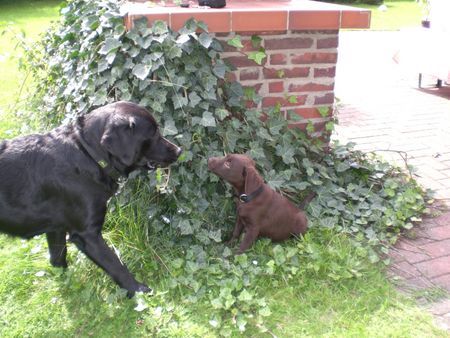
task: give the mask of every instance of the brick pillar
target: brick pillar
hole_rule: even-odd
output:
[[[255,87],[259,95],[263,98],[258,108],[266,108],[281,104],[281,110],[285,115],[287,110],[293,111],[305,119],[292,124],[298,127],[305,128],[308,121],[312,121],[317,133],[322,132],[325,124],[331,117],[333,113],[335,72],[337,59],[338,31],[289,31],[285,33],[271,32],[255,34],[262,38],[262,45],[266,51],[267,57],[260,66],[232,47],[226,44],[226,41],[234,37],[234,33],[228,34],[217,34],[217,38],[222,41],[225,49],[223,57],[237,68],[233,75],[244,85]],[[250,40],[251,34],[244,34],[240,33],[244,47],[240,50],[245,53],[254,50]],[[322,117],[317,110],[320,106],[328,109],[328,116]],[[291,97],[296,96],[296,101]]]

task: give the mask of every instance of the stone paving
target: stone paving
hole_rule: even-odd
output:
[[[367,151],[375,151],[390,161],[406,168],[406,163],[415,167],[414,176],[423,187],[434,191],[437,203],[432,206],[435,217],[428,217],[407,236],[403,237],[391,251],[392,264],[389,273],[395,277],[403,291],[414,291],[440,289],[449,293],[438,302],[427,305],[428,310],[434,315],[439,326],[450,331],[450,154],[450,86],[445,86],[440,89],[433,88],[434,79],[426,79],[424,83],[425,89],[417,89],[418,74],[402,68],[391,59],[398,49],[407,32],[375,32],[347,31],[340,34],[335,95],[340,101],[337,117],[339,122],[334,137],[344,142],[351,141],[357,144],[356,148]]]

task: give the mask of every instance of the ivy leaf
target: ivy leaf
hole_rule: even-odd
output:
[[[266,306],[264,307],[259,310],[259,314],[264,317],[269,317],[272,313],[270,309],[268,309],[270,308]]]
[[[267,182],[271,188],[275,189],[279,189],[283,185],[284,181],[285,180],[279,179],[272,179]]]
[[[107,95],[106,88],[102,88],[97,91],[96,90],[92,104],[92,105],[99,106],[104,104],[107,100]]]
[[[200,21],[197,23],[198,27],[199,28],[205,31],[206,32],[208,32],[208,26],[202,21]]]
[[[164,21],[158,20],[156,21],[155,21],[152,27],[152,32],[157,35],[159,35],[164,34],[168,32],[168,27],[166,22]]]
[[[107,60],[108,64],[112,64],[114,61],[116,57],[117,53],[113,52],[109,52],[111,53],[108,53],[106,57],[106,62]]]
[[[198,41],[203,47],[208,48],[209,48],[213,40],[210,34],[204,32],[202,33],[201,33],[198,39]]]
[[[174,59],[178,58],[182,56],[182,49],[176,45],[175,45],[171,47],[167,54],[167,57],[170,59]]]
[[[148,308],[148,306],[143,298],[138,298],[137,300],[137,304],[134,310],[138,312],[141,312]]]
[[[199,95],[195,92],[191,92],[189,95],[189,106],[193,107],[194,109],[202,100]]]
[[[337,172],[340,173],[345,171],[351,168],[350,167],[346,162],[339,162],[335,167]]]
[[[220,121],[224,120],[224,119],[230,115],[229,111],[223,108],[219,108],[215,110],[215,114]]]
[[[100,73],[104,71],[109,68],[109,62],[107,60],[103,59],[98,62],[97,69],[98,73]]]
[[[181,45],[189,41],[190,41],[190,35],[188,34],[182,34],[177,38],[176,43]]]
[[[132,70],[132,74],[138,78],[138,79],[143,80],[147,78],[150,72],[151,67],[147,65],[141,63],[136,65],[135,65]]]
[[[329,111],[331,110],[327,107],[319,107],[318,110],[320,115],[324,118],[329,116]]]
[[[193,234],[193,230],[191,224],[188,219],[182,219],[178,225],[179,230],[180,229],[182,235],[189,235]]]
[[[255,48],[259,48],[261,46],[262,38],[260,36],[256,35],[252,35],[251,38],[251,42],[253,47]]]
[[[236,48],[239,49],[244,47],[241,41],[241,36],[237,35],[231,39],[227,41],[227,44]]]
[[[104,55],[108,54],[109,53],[114,50],[117,50],[121,45],[122,44],[120,40],[115,38],[107,38],[105,41],[104,45],[102,47],[99,51],[99,54]]]
[[[288,102],[292,104],[294,104],[298,103],[298,100],[296,95],[292,95],[288,96]]]
[[[208,235],[210,239],[214,240],[215,242],[220,243],[222,241],[221,234],[221,229],[219,229],[215,231],[210,231]]]
[[[244,289],[239,295],[237,299],[243,302],[248,302],[252,300],[253,298],[253,297],[248,291]]]
[[[273,249],[273,251],[275,262],[278,266],[283,265],[286,261],[286,255],[282,246],[280,245],[276,245]]]
[[[258,65],[261,65],[264,58],[266,58],[266,54],[264,49],[262,48],[261,47],[259,51],[250,52],[248,55],[248,57],[250,60],[254,60]]]
[[[169,119],[167,120],[166,120],[164,125],[163,134],[165,136],[174,135],[178,134],[178,130],[173,119]]]
[[[212,113],[204,110],[200,124],[205,127],[214,127],[216,126],[216,122],[214,117]]]
[[[277,145],[276,150],[276,154],[279,156],[281,156],[284,163],[289,164],[295,163],[294,157],[293,156],[295,155],[295,151],[292,147],[291,145],[286,145],[280,146],[282,145]]]
[[[285,120],[277,119],[278,120],[274,120],[269,123],[269,131],[273,136],[278,135],[279,135],[281,129],[286,125],[286,121]]]
[[[309,134],[313,134],[315,131],[314,125],[312,121],[308,121],[306,128],[306,129]]]
[[[218,60],[220,61],[218,62],[214,65],[213,70],[214,74],[221,79],[224,79],[227,68],[223,61],[222,60]]]
[[[135,30],[140,31],[146,29],[148,24],[148,21],[146,17],[141,17],[137,19],[136,19],[133,21],[133,25]]]

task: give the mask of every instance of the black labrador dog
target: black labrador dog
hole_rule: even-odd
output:
[[[69,234],[69,239],[96,264],[108,273],[119,286],[127,290],[130,297],[136,292],[151,292],[150,288],[136,280],[105,242],[101,233],[107,207],[107,202],[117,189],[117,178],[126,176],[132,171],[138,169],[151,170],[158,166],[165,166],[177,160],[182,150],[160,135],[156,121],[147,110],[133,103],[121,101],[101,107],[82,117],[72,124],[58,127],[46,134],[38,134],[26,136],[0,142],[0,231],[10,235],[26,238],[45,233],[47,237],[51,265],[59,267],[67,267],[66,256],[66,235]]]

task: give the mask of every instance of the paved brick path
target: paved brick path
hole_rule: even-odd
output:
[[[416,168],[415,177],[423,187],[434,190],[436,199],[440,200],[439,216],[425,218],[422,224],[413,231],[413,236],[409,238],[403,237],[391,251],[392,264],[389,272],[397,277],[403,290],[419,290],[439,287],[450,292],[450,87],[445,87],[439,90],[431,87],[421,90],[417,89],[417,74],[404,72],[391,58],[401,44],[404,32],[341,32],[336,84],[336,95],[340,102],[340,108],[337,116],[339,121],[334,137],[342,141],[354,141],[359,149],[369,151],[376,151],[385,158],[401,166],[405,166],[405,160]],[[450,296],[428,306],[429,311],[435,316],[439,325],[450,331]],[[424,85],[431,84],[430,78]]]

